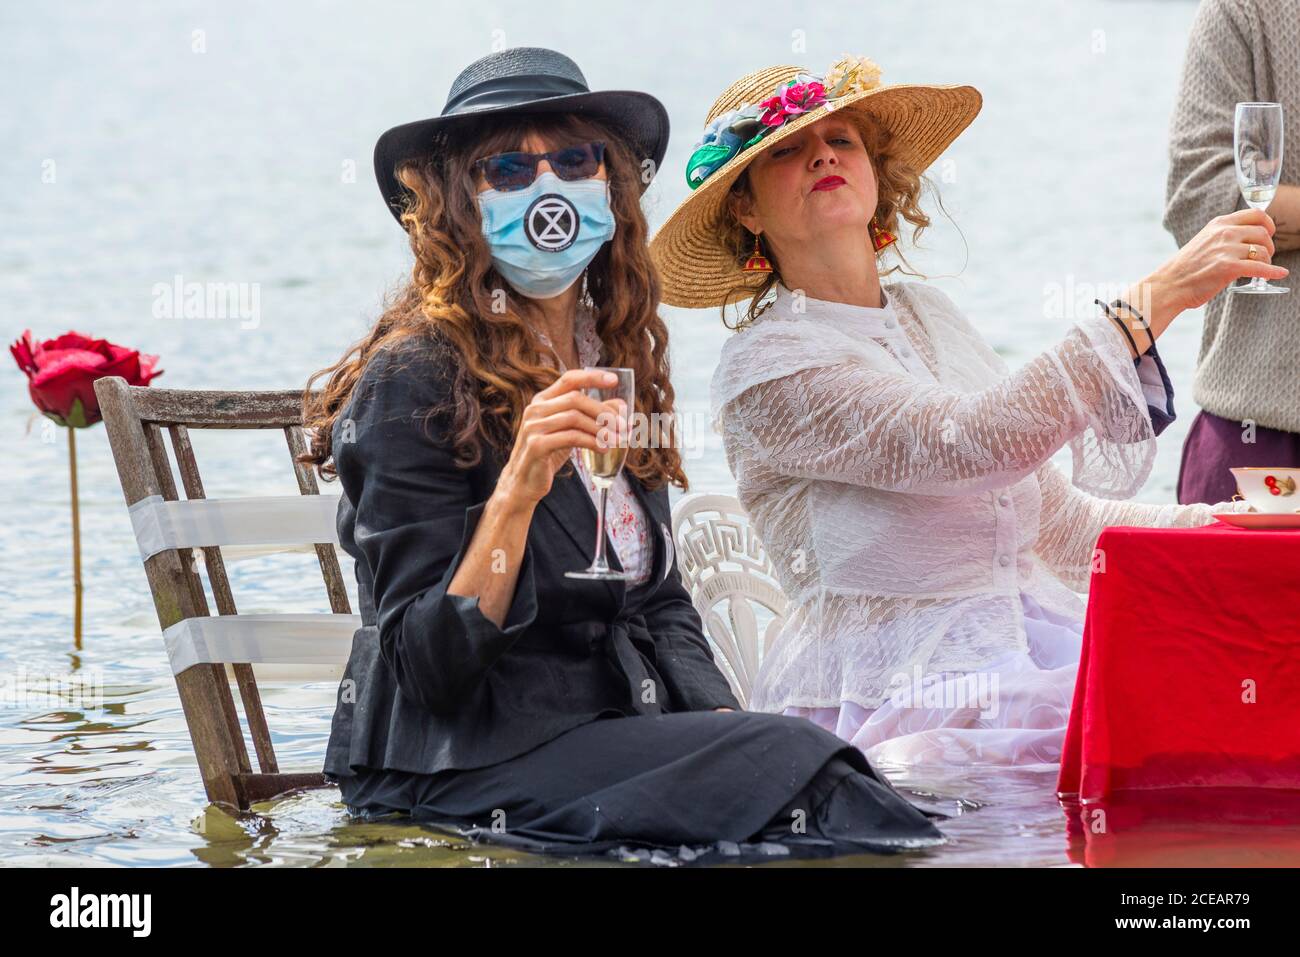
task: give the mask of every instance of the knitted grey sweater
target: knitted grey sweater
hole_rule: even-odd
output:
[[[1233,149],[1235,103],[1242,101],[1271,101],[1283,103],[1285,141],[1281,183],[1300,185],[1300,0],[1203,0],[1194,17],[1185,58],[1179,94],[1170,125],[1170,161],[1163,224],[1182,247],[1214,217],[1246,207],[1235,178]],[[1292,271],[1287,278],[1273,283],[1291,288],[1289,294],[1240,295],[1224,291],[1207,304],[1193,390],[1193,401],[1210,412],[1235,421],[1250,420],[1259,426],[1300,433],[1300,250],[1275,254],[1272,261]]]

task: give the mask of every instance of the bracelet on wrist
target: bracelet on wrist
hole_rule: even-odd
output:
[[[1127,311],[1131,317],[1135,317],[1137,322],[1138,327],[1147,332],[1150,344],[1154,346],[1155,336],[1150,333],[1150,325],[1143,315],[1134,308],[1127,302],[1118,298],[1112,301],[1111,305],[1117,308],[1121,308]],[[1131,319],[1123,320],[1129,323],[1128,328],[1132,330]]]
[[[1120,299],[1115,299],[1110,305],[1127,310],[1131,315],[1136,317],[1141,328],[1149,332],[1149,324],[1142,315],[1128,303]]]
[[[1123,320],[1112,312],[1110,305],[1099,299],[1093,300],[1101,306],[1107,316],[1116,322],[1128,340],[1134,352],[1135,358],[1140,358],[1142,351],[1137,347],[1136,342],[1132,334]]]

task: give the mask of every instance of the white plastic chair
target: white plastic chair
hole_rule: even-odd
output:
[[[671,511],[678,566],[685,585],[703,621],[706,634],[721,657],[720,666],[741,706],[748,707],[753,683],[768,643],[777,635],[785,620],[788,602],[774,576],[767,552],[738,499],[726,494],[696,493],[682,497]]]

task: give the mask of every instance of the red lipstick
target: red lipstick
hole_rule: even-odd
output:
[[[843,178],[837,175],[830,175],[817,181],[812,188],[814,191],[819,190],[828,190],[836,188],[842,185],[846,182]]]

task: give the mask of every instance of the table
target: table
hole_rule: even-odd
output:
[[[1145,795],[1157,789],[1290,789],[1300,792],[1300,529],[1248,530],[1217,522],[1197,528],[1108,527],[1098,537],[1079,668],[1058,781],[1060,799],[1083,805]]]

